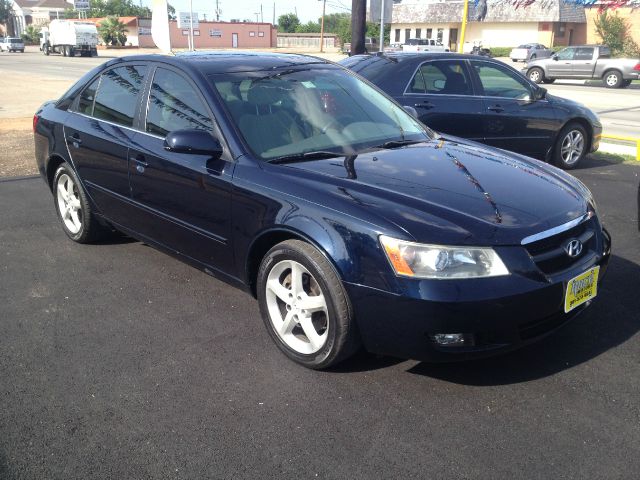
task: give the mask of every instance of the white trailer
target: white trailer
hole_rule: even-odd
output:
[[[98,33],[95,24],[88,22],[82,22],[67,20],[60,20],[56,19],[51,21],[49,27],[42,28],[40,35],[40,50],[46,55],[53,53],[59,53],[65,56],[75,56],[77,52],[82,56],[97,56]]]

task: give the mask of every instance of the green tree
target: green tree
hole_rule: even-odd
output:
[[[12,14],[12,2],[9,0],[0,0],[0,23],[8,27],[9,20]]]
[[[627,20],[615,14],[611,14],[604,10],[594,21],[596,32],[604,44],[610,47],[613,56],[621,56],[625,55],[632,56],[638,56],[640,48],[633,40],[630,34],[630,27]]]
[[[380,24],[375,22],[367,22],[366,27],[366,36],[375,38],[379,40],[380,34]],[[384,29],[384,41],[386,44],[390,43],[390,32],[391,28],[390,24],[385,24]]]
[[[343,44],[351,41],[351,15],[347,13],[334,13],[325,16],[325,32],[336,34]]]
[[[320,23],[309,21],[309,22],[305,24],[301,24],[296,27],[295,32],[300,33],[318,33],[321,31],[321,27]]]
[[[142,7],[133,3],[133,0],[92,0],[90,9],[87,16],[95,18],[113,16],[126,16],[151,17],[151,10],[147,7]]]
[[[278,27],[281,32],[288,33],[294,33],[298,25],[300,25],[300,21],[298,17],[293,13],[290,13],[282,15],[278,18]]]
[[[28,25],[25,29],[21,36],[25,43],[30,44],[39,44],[40,35],[41,27],[34,25]]]
[[[110,45],[120,45],[124,46],[127,38],[125,33],[126,25],[120,21],[116,16],[109,16],[102,22],[98,28],[98,31],[105,44]]]

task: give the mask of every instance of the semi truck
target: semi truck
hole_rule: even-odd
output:
[[[69,20],[60,20],[56,19],[51,21],[49,27],[42,28],[40,35],[40,49],[44,55],[48,55],[52,53],[59,53],[65,56],[69,56],[74,57],[77,53],[81,56],[97,56],[98,33],[95,24],[88,22],[81,22]]]

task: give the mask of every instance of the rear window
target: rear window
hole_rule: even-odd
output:
[[[7,38],[7,42],[10,43],[22,43],[22,40],[18,38],[13,38]]]
[[[127,66],[112,69],[103,74],[97,94],[95,97],[93,112],[93,117],[130,127],[133,125],[133,119],[137,102],[137,97],[143,83],[143,79],[146,69],[144,66]]]

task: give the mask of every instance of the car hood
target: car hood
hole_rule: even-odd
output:
[[[398,226],[417,241],[466,244],[507,245],[519,244],[524,237],[557,226],[584,215],[591,200],[591,194],[582,183],[560,170],[536,160],[466,141],[440,139],[392,150],[382,150],[350,157],[309,161],[287,165],[290,174],[295,176],[302,185],[338,195],[357,208],[364,209]]]

